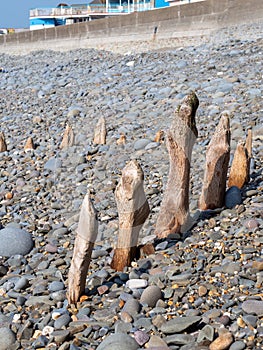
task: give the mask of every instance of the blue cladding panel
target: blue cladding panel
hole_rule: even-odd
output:
[[[156,8],[160,8],[169,6],[169,2],[168,2],[164,0],[155,0],[155,6]]]
[[[46,18],[33,18],[35,19],[30,19],[30,23],[31,27],[33,25],[55,25],[55,21],[54,19]]]

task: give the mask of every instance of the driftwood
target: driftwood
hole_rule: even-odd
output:
[[[116,188],[115,195],[119,217],[119,231],[117,245],[114,251],[113,259],[111,265],[112,268],[118,271],[122,271],[125,266],[129,266],[134,259],[136,254],[139,232],[149,214],[149,205],[144,192],[143,184],[144,174],[139,164],[135,160],[131,160],[125,167],[122,172],[121,180],[120,181]]]
[[[5,136],[3,132],[0,132],[0,152],[4,152],[7,151],[7,147],[5,139]]]
[[[93,139],[94,144],[99,144],[103,145],[106,144],[106,133],[107,135],[105,119],[104,117],[101,117],[98,122],[95,128],[94,133],[94,141]]]
[[[224,203],[225,192],[226,188],[226,183],[230,154],[230,126],[229,117],[228,113],[223,113],[217,126],[214,134],[208,146],[206,156],[206,161],[203,185],[199,203],[199,208],[202,210],[213,209],[222,207]]]
[[[32,137],[29,137],[26,142],[25,146],[24,147],[24,151],[27,152],[35,149],[35,147]]]
[[[69,304],[75,304],[79,300],[80,296],[84,294],[87,274],[91,258],[93,247],[97,237],[98,231],[98,227],[97,214],[91,201],[89,194],[87,194],[84,199],[82,205],[80,215],[74,247],[73,255],[71,264],[68,276],[68,291],[67,296]]]
[[[125,145],[126,143],[126,138],[125,134],[121,133],[121,134],[118,140],[116,141],[117,145]]]
[[[68,124],[66,124],[66,128],[60,145],[60,149],[65,149],[74,145],[74,133],[71,126]]]
[[[190,167],[192,151],[193,146],[198,134],[195,123],[195,116],[199,103],[198,99],[194,92],[192,92],[184,99],[182,104],[175,113],[175,117],[172,123],[171,127],[166,136],[166,144],[168,149],[170,161],[170,170],[167,184],[156,225],[156,229],[155,232],[159,238],[166,238],[169,234],[181,232],[181,228],[187,222],[189,207],[189,187]]]
[[[250,176],[250,157],[249,157],[245,142],[241,141],[239,141],[236,148],[229,175],[228,186],[229,187],[235,186],[241,189],[249,180]]]
[[[158,142],[159,143],[163,141],[164,136],[164,132],[163,130],[159,130],[156,134],[154,140],[154,142]]]

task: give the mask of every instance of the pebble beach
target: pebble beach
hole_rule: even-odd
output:
[[[136,350],[141,349],[164,350],[237,350],[248,349],[259,350],[263,348],[263,202],[262,198],[263,138],[263,21],[254,24],[231,27],[203,36],[154,40],[150,42],[118,43],[68,51],[40,50],[21,55],[0,54],[0,130],[5,136],[7,151],[0,153],[0,350],[37,349],[68,350]],[[194,226],[182,235],[176,234],[167,239],[157,240],[154,231],[169,172],[169,159],[164,140],[155,140],[157,132],[169,130],[176,110],[189,91],[195,91],[199,101],[196,119],[198,134],[192,153],[190,185],[190,215],[195,218]],[[203,212],[198,209],[204,174],[206,150],[223,110],[229,112],[231,131],[231,163],[238,140],[245,140],[248,129],[252,129],[253,140],[249,183],[241,189],[227,189],[224,207]],[[124,167],[131,159],[136,159],[144,171],[144,190],[150,206],[150,214],[140,233],[139,244],[152,243],[155,249],[154,253],[142,256],[121,272],[114,271],[110,266],[118,233],[118,215],[114,192]],[[85,294],[76,305],[69,305],[66,297],[68,278],[81,205],[88,190],[98,214],[99,234],[95,243],[87,278]],[[95,127],[101,117],[105,117],[107,132],[106,145],[95,145],[93,141]],[[59,149],[66,124],[72,127],[75,137],[74,145],[66,149]],[[23,147],[30,136],[34,142],[36,149],[26,152]],[[126,142],[118,142],[124,136]]]

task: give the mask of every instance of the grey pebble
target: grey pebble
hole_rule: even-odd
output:
[[[144,290],[141,296],[140,301],[142,304],[146,304],[151,307],[155,307],[156,304],[158,300],[162,298],[162,294],[161,290],[158,286],[154,285],[151,285],[144,289]]]
[[[168,321],[162,325],[160,329],[163,333],[168,334],[172,334],[179,333],[185,330],[189,327],[197,323],[201,320],[201,317],[197,316],[192,316],[194,317],[189,316],[191,317],[176,317]]]
[[[71,319],[70,315],[66,313],[67,314],[63,314],[56,319],[54,323],[54,328],[56,329],[60,329],[68,325],[71,320]]]
[[[16,339],[15,335],[11,329],[5,327],[1,327],[0,330],[0,350],[9,350],[11,346],[15,343]]]
[[[244,301],[242,305],[242,309],[248,314],[255,314],[259,316],[262,316],[263,314],[263,301],[259,300],[256,300],[251,299]]]
[[[246,343],[242,342],[244,341],[238,340],[240,341],[235,341],[234,344],[233,342],[229,348],[229,350],[242,350],[246,348]]]
[[[33,248],[33,244],[32,235],[26,231],[24,230],[19,229],[10,227],[7,227],[1,230],[0,231],[0,256],[9,257],[10,257],[17,254],[21,255],[25,255],[29,253],[32,249]]]
[[[235,186],[233,186],[227,190],[225,196],[225,206],[230,209],[242,203],[242,199],[241,192],[239,188]]]
[[[133,338],[126,334],[121,333],[117,333],[111,335],[106,338],[102,342],[97,348],[97,350],[138,350],[138,344]]]

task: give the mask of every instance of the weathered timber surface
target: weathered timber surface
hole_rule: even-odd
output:
[[[144,174],[139,164],[135,160],[131,160],[123,169],[121,179],[116,188],[115,196],[117,204],[119,219],[119,228],[117,244],[111,265],[112,268],[118,271],[122,271],[125,266],[129,266],[136,256],[136,252],[139,234],[141,228],[149,214],[149,205],[144,192],[143,184]]]
[[[236,148],[229,175],[228,186],[229,187],[235,186],[241,189],[249,180],[249,176],[250,160],[245,144],[245,142],[241,141],[239,141]]]
[[[103,145],[106,144],[106,137],[107,133],[106,126],[105,118],[103,117],[101,117],[98,122],[95,128],[94,133],[94,141],[93,139],[94,144],[99,144]]]
[[[91,258],[92,250],[97,237],[98,231],[98,227],[97,214],[95,209],[91,201],[89,194],[87,194],[84,199],[82,204],[75,242],[74,247],[73,255],[69,272],[68,277],[68,291],[67,295],[69,304],[75,304],[79,300],[80,296],[84,294],[85,288],[85,284],[88,270]]]
[[[24,145],[24,150],[25,152],[30,151],[35,149],[35,147],[32,137],[29,137],[26,142],[25,147]]]
[[[65,149],[74,145],[74,138],[75,140],[74,133],[72,127],[68,124],[67,123],[66,128],[60,145],[60,149]]]
[[[4,152],[7,151],[7,147],[5,139],[5,136],[3,132],[0,132],[0,152]]]
[[[189,206],[189,183],[191,158],[193,146],[198,134],[195,122],[196,111],[200,102],[194,92],[192,92],[184,99],[182,104],[175,113],[175,116],[169,131],[167,132],[166,139],[166,143],[169,153],[170,167],[167,185],[164,195],[156,225],[155,232],[159,238],[164,238],[173,233],[180,232],[182,227],[186,222],[188,216]]]
[[[226,112],[221,115],[220,120],[215,130],[215,132],[208,146],[206,156],[206,161],[204,177],[202,190],[199,203],[199,208],[203,210],[219,208],[224,205],[224,201],[226,186],[227,174],[230,155],[230,125],[229,116]]]

